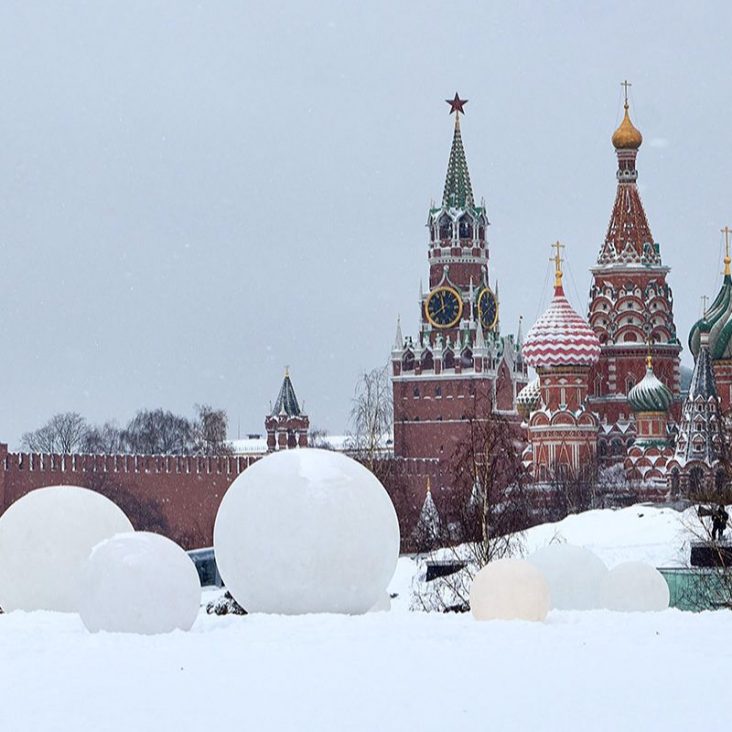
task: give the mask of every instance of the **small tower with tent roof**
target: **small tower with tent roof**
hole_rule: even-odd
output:
[[[308,447],[309,418],[302,410],[299,404],[289,375],[289,369],[286,368],[282,384],[273,408],[270,413],[265,419],[265,426],[267,434],[267,451],[271,452],[299,447]]]

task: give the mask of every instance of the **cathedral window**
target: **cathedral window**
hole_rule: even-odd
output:
[[[437,386],[435,389],[435,396],[437,397],[441,397],[442,395],[442,390],[441,386]]]
[[[434,361],[433,356],[431,351],[427,350],[423,354],[421,360],[421,366],[423,371],[428,370],[434,370]]]
[[[419,398],[420,394],[419,386],[414,386],[413,391],[413,397],[418,398]]]
[[[455,365],[455,358],[454,354],[452,350],[447,350],[443,357],[443,367],[446,369],[453,369]]]
[[[414,354],[410,350],[403,356],[402,363],[402,371],[410,371],[414,370],[415,362]]]

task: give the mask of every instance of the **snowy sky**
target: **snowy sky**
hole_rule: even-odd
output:
[[[259,431],[270,400],[274,400],[286,363],[314,426],[342,432],[357,374],[387,361],[398,312],[406,335],[417,330],[419,280],[427,275],[425,219],[430,199],[441,197],[452,129],[445,99],[457,92],[469,99],[462,132],[475,193],[487,200],[492,272],[500,281],[502,330],[513,333],[520,313],[530,325],[547,301],[549,244],[559,237],[567,246],[569,298],[585,313],[592,265],[606,230],[615,190],[615,159],[609,137],[621,118],[621,79],[631,79],[632,117],[646,138],[638,159],[640,191],[674,289],[676,321],[683,340],[700,311],[700,295],[713,295],[720,280],[720,227],[732,223],[730,57],[728,37],[732,8],[728,3],[648,2],[395,2],[345,3],[40,2],[21,0],[0,5],[0,244],[4,256],[0,308],[3,315],[1,440],[16,446],[20,435],[60,411],[77,410],[93,421],[128,419],[138,408],[160,406],[191,415],[195,402],[227,408],[232,434]]]

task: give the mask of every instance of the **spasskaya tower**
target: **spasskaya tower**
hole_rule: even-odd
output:
[[[468,420],[491,410],[515,416],[515,397],[527,381],[527,371],[521,353],[520,337],[501,336],[497,287],[491,283],[487,234],[488,221],[484,201],[476,206],[462,140],[460,117],[467,102],[457,95],[447,103],[454,118],[454,131],[441,205],[430,207],[427,223],[428,237],[429,286],[427,292],[419,292],[420,321],[417,336],[404,338],[399,323],[391,356],[394,405],[394,446],[397,457],[448,459],[466,432]]]

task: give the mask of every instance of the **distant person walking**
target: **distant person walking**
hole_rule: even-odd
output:
[[[722,539],[729,520],[729,515],[725,508],[724,504],[720,502],[716,509],[715,508],[711,515],[712,519],[712,540],[720,540]]]

